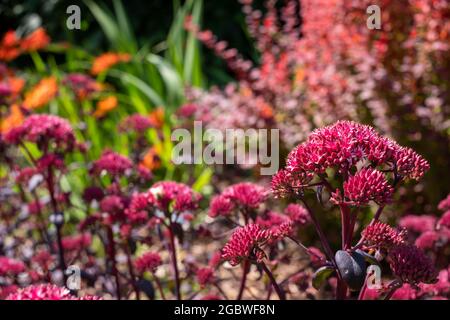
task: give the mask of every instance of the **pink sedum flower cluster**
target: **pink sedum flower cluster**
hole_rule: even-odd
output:
[[[9,300],[101,300],[101,298],[96,296],[86,296],[78,298],[70,294],[70,290],[51,284],[41,284],[37,285],[32,285],[26,288],[20,289],[16,292],[9,295],[6,299]]]
[[[162,260],[159,254],[155,252],[147,252],[142,255],[136,259],[134,263],[137,271],[142,274],[143,273],[147,271],[150,272],[154,273],[159,266],[162,265]]]

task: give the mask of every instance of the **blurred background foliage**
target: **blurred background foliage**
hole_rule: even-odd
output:
[[[52,37],[53,41],[69,42],[85,49],[93,54],[103,52],[110,49],[110,42],[100,26],[98,21],[89,8],[89,2],[83,1],[59,0],[28,0],[24,1],[10,0],[3,0],[0,4],[0,15],[2,19],[0,26],[0,34],[4,34],[7,30],[14,29],[25,32],[34,29],[40,25],[44,27]],[[174,0],[158,1],[126,0],[123,4],[132,30],[138,44],[145,44],[157,51],[164,50],[167,46],[166,42],[170,29],[174,23],[181,23],[175,19],[187,1]],[[209,17],[201,22],[202,27],[212,30],[219,39],[225,39],[245,57],[256,59],[257,53],[249,36],[246,32],[244,17],[242,13],[240,2],[233,0],[224,0],[222,1],[204,1],[201,8],[203,17]],[[223,61],[210,50],[202,50],[202,57],[203,65],[209,66],[204,70],[205,80],[210,85],[223,85],[233,80],[232,74],[227,70]],[[82,23],[81,30],[67,30],[66,25],[67,15],[66,8],[75,3],[80,7]],[[114,0],[102,0],[100,1],[93,1],[99,8],[106,9],[105,12],[114,12]],[[256,7],[262,6],[263,0],[255,1]]]

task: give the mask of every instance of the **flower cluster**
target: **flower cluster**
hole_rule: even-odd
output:
[[[13,275],[17,275],[25,271],[26,267],[24,263],[21,261],[6,257],[2,256],[0,256],[0,276]]]
[[[404,230],[399,231],[384,223],[380,221],[375,221],[374,223],[369,225],[362,231],[361,235],[368,246],[372,246],[377,248],[381,248],[385,249],[405,243],[406,231]]]
[[[8,31],[3,37],[2,41],[0,43],[0,61],[11,61],[15,59],[20,55],[27,52],[36,51],[44,48],[48,45],[50,41],[49,37],[43,28],[38,28],[32,32],[22,39],[18,38],[16,32],[13,30]]]
[[[107,52],[95,58],[95,60],[94,60],[91,68],[91,72],[93,75],[97,75],[106,71],[115,65],[122,62],[126,62],[130,61],[131,57],[129,54],[123,53],[119,53]]]
[[[103,152],[100,158],[94,162],[92,168],[91,173],[99,175],[103,172],[107,173],[113,177],[119,177],[125,175],[133,166],[132,162],[128,158],[124,156],[109,150]]]
[[[75,136],[71,126],[67,120],[56,116],[41,114],[39,115],[32,115],[26,118],[22,125],[13,129],[6,133],[5,137],[5,141],[14,144],[19,144],[25,141],[34,142],[42,146],[45,151],[51,146],[54,146],[57,150],[70,151],[77,147]]]
[[[86,296],[78,298],[70,294],[69,290],[65,288],[59,287],[55,285],[49,284],[43,284],[39,285],[34,285],[21,289],[16,292],[9,295],[6,299],[9,300],[101,300],[101,298],[94,296]]]
[[[390,267],[396,277],[398,277],[401,281],[415,285],[422,282],[425,283],[431,283],[435,281],[437,273],[431,259],[424,254],[420,249],[413,245],[401,245],[393,247],[388,256]]]
[[[212,218],[221,215],[228,215],[235,209],[239,209],[248,212],[256,209],[268,198],[268,193],[265,188],[252,183],[245,182],[243,183],[239,183],[228,187],[218,196],[214,197],[211,203],[209,214]]]
[[[142,255],[136,259],[134,263],[137,271],[142,274],[143,273],[147,271],[154,273],[159,266],[162,265],[162,261],[160,256],[158,253],[154,252],[147,252]]]
[[[266,256],[266,255],[262,248],[265,245],[271,240],[272,235],[270,231],[261,227],[257,224],[247,224],[246,226],[236,229],[227,243],[222,250],[222,259],[230,262],[230,264],[234,266],[246,259],[253,260],[260,263]]]

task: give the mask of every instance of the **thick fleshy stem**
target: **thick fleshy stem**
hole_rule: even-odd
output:
[[[121,301],[121,296],[120,283],[119,274],[117,269],[116,260],[116,254],[114,236],[111,226],[107,226],[107,234],[108,240],[107,251],[111,265],[111,270],[116,283],[116,291],[117,299]]]
[[[269,278],[271,282],[272,286],[276,292],[280,300],[286,300],[286,296],[284,290],[281,289],[275,279],[272,273],[265,264],[264,262],[259,263],[259,264],[262,268]]]
[[[66,272],[67,266],[65,261],[63,244],[62,243],[62,235],[61,230],[63,223],[63,221],[56,223],[56,231],[58,251],[59,266],[63,274],[64,283],[68,282],[67,281],[67,277]],[[50,166],[47,171],[47,175],[46,180],[47,188],[50,196],[51,204],[54,214],[59,214],[58,205],[56,199],[54,190],[53,171]]]
[[[181,286],[179,272],[177,258],[175,239],[174,229],[173,227],[173,223],[171,222],[169,226],[170,249],[171,253],[172,263],[174,272],[175,280],[175,287],[177,300],[181,300]]]
[[[243,272],[241,280],[240,287],[236,300],[241,300],[245,289],[247,277],[247,275],[250,269],[250,262],[247,260],[245,260],[243,266]]]

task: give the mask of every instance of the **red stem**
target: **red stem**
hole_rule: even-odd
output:
[[[271,282],[272,286],[275,290],[280,300],[286,300],[286,296],[284,291],[280,288],[275,279],[272,273],[265,264],[264,262],[259,263],[269,278]]]
[[[138,287],[136,283],[136,278],[133,264],[129,247],[128,243],[125,243],[123,247],[127,257],[127,263],[129,272],[131,279],[131,283],[134,291],[135,291],[137,301],[138,300],[140,300],[140,292]]]
[[[169,228],[170,248],[172,260],[173,270],[174,268],[176,294],[177,300],[181,300],[181,296],[180,285],[181,287],[179,272],[177,262],[177,258],[175,241],[175,237],[173,228],[173,224],[174,223],[170,222]]]
[[[166,300],[165,293],[164,295],[163,289],[158,277],[154,274],[156,273],[152,273],[153,277],[154,280],[158,288],[158,290],[161,296],[162,300]]]
[[[244,292],[247,278],[247,275],[250,269],[250,262],[247,260],[244,261],[243,270],[243,274],[241,279],[240,288],[236,300],[241,300]]]
[[[111,264],[111,268],[114,279],[115,277],[116,287],[116,293],[118,300],[121,300],[121,296],[120,285],[119,276],[116,263],[116,257],[115,259],[116,254],[114,237],[113,232],[111,226],[108,226],[107,229],[108,242],[107,251]]]

